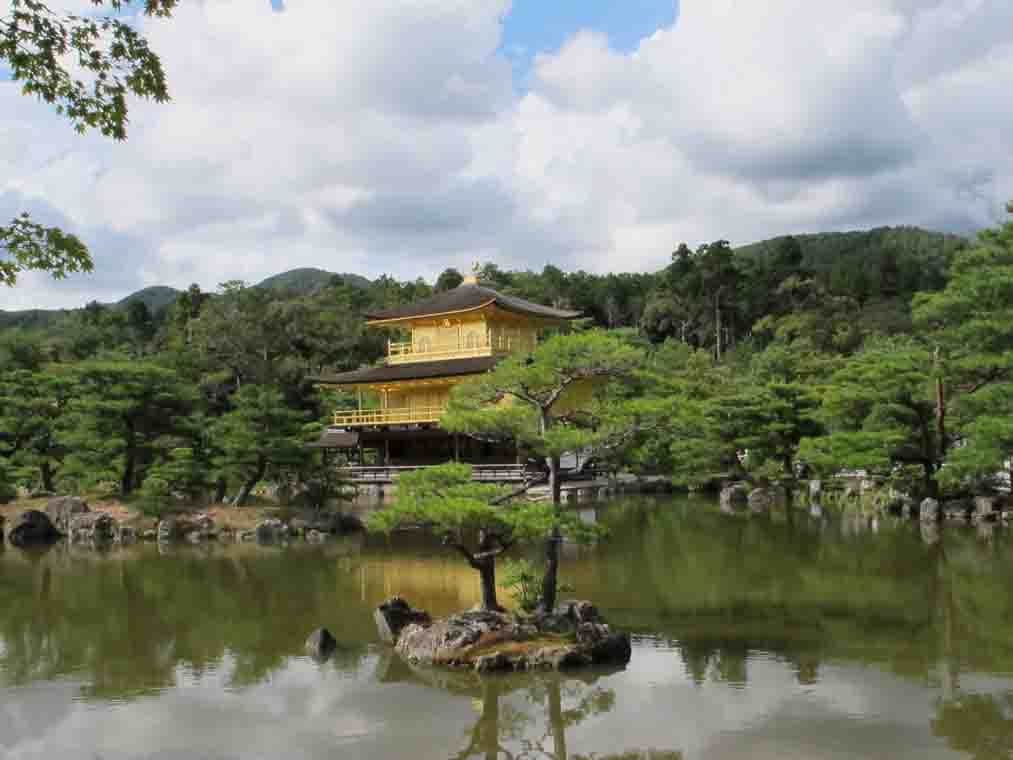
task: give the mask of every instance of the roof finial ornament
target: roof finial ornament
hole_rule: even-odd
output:
[[[482,269],[480,261],[476,260],[472,263],[471,274],[465,276],[462,284],[469,285],[477,285],[479,281],[479,275]]]

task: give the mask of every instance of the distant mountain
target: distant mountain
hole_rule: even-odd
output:
[[[340,277],[349,285],[362,288],[368,287],[370,282],[367,278],[354,274],[339,274],[316,268],[297,268],[269,277],[255,286],[296,295],[309,295],[327,286],[334,277]]]
[[[131,303],[137,301],[143,302],[151,312],[156,312],[167,307],[173,303],[181,292],[174,288],[166,286],[150,286],[129,295],[112,305],[117,308],[125,308]]]
[[[346,273],[340,274],[314,268],[298,268],[269,277],[254,286],[271,290],[283,296],[298,296],[311,294],[328,285],[333,277],[339,277],[352,286],[364,288],[369,286],[370,281],[361,275]],[[0,311],[0,328],[46,328],[58,320],[72,313],[78,309],[32,309],[17,311]],[[154,313],[166,308],[172,304],[182,291],[168,286],[157,285],[144,288],[129,295],[112,304],[102,304],[114,308],[126,308],[131,302],[138,301],[145,303],[150,311]]]

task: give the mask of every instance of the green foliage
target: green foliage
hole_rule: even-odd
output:
[[[541,591],[542,569],[530,561],[525,559],[505,560],[501,585],[510,592],[521,609],[528,614],[534,613],[538,608],[541,597]]]
[[[643,351],[614,335],[595,330],[577,334],[553,336],[539,344],[531,354],[512,356],[502,361],[491,371],[455,388],[448,412],[440,423],[450,431],[512,439],[527,450],[539,456],[554,458],[568,451],[604,449],[617,446],[635,424],[615,394],[617,387],[631,382],[644,359]],[[588,394],[589,398],[571,404],[567,392]]]
[[[305,418],[303,413],[290,407],[281,391],[271,386],[245,386],[232,397],[233,408],[211,426],[211,436],[214,447],[219,453],[214,460],[216,470],[229,480],[241,482],[240,490],[234,501],[237,506],[245,504],[253,489],[272,469],[279,473],[290,467],[296,466],[304,455],[302,429]]]
[[[11,465],[26,483],[36,483],[45,491],[54,491],[54,479],[66,452],[59,440],[59,427],[68,405],[72,384],[67,378],[25,370],[14,370],[0,374],[0,455],[7,453]]]
[[[127,496],[142,482],[145,472],[167,440],[190,434],[189,415],[197,400],[191,389],[181,382],[176,372],[148,362],[112,361],[90,361],[75,365],[68,377],[75,390],[58,425],[60,442],[66,450],[65,473],[78,485],[108,480],[119,483],[121,495]]]
[[[0,456],[0,504],[5,504],[11,501],[17,497],[17,490],[12,469],[8,461],[4,458]]]
[[[1000,228],[983,232],[973,248],[958,255],[953,264],[946,288],[940,292],[920,295],[914,302],[915,322],[937,348],[944,367],[952,410],[950,436],[958,445],[950,450],[941,478],[949,483],[986,481],[1004,466],[1013,451],[1013,222]]]
[[[159,518],[169,512],[172,500],[170,485],[166,480],[154,474],[145,479],[144,483],[140,490],[136,502],[143,514],[149,517]]]
[[[80,239],[55,227],[45,227],[33,221],[28,213],[23,213],[6,226],[0,226],[0,285],[14,286],[20,273],[33,270],[49,271],[55,279],[61,279],[70,273],[93,271],[93,264],[86,246]]]
[[[800,456],[818,471],[829,474],[839,469],[864,469],[886,473],[895,465],[916,465],[922,467],[927,484],[932,480],[941,460],[941,450],[935,427],[935,409],[931,383],[933,363],[933,355],[909,337],[874,341],[843,365],[822,387],[821,417],[827,429],[827,434],[804,440]]]

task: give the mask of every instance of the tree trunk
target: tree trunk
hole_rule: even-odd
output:
[[[479,572],[481,581],[482,603],[483,610],[498,611],[502,609],[498,603],[496,586],[495,557],[484,557],[475,561],[473,566]]]
[[[256,472],[248,479],[243,484],[233,503],[233,506],[240,507],[245,505],[251,494],[253,489],[262,479],[266,471],[266,461],[262,458],[259,462]]]
[[[52,469],[48,461],[43,461],[40,465],[40,473],[43,490],[50,493],[55,492]]]
[[[927,497],[937,498],[939,494],[938,484],[935,478],[936,467],[931,463],[924,461],[923,466],[924,473],[923,480]]]
[[[549,612],[555,607],[558,582],[558,571],[561,534],[557,524],[553,529],[552,533],[546,540],[545,548],[546,565],[543,577],[541,606],[544,611]],[[549,460],[549,487],[554,512],[558,513],[561,507],[560,460],[558,456],[551,456]]]
[[[227,488],[227,484],[224,478],[218,478],[215,483],[214,499],[214,503],[220,504],[225,501]]]
[[[946,451],[946,406],[945,387],[942,377],[937,376],[936,381],[936,415],[937,457],[941,461],[945,455]]]
[[[121,479],[121,496],[125,498],[131,494],[133,488],[135,465],[135,454],[132,448],[128,448],[125,454],[125,458],[124,467]]]
[[[714,299],[715,317],[715,333],[716,343],[715,347],[716,361],[720,363],[722,352],[722,340],[721,333],[722,329],[721,320],[720,296],[717,292]]]
[[[541,607],[543,611],[550,612],[555,609],[558,585],[558,572],[560,545],[563,538],[557,525],[553,530],[552,534],[546,541],[545,547],[546,555],[546,569],[543,577]]]

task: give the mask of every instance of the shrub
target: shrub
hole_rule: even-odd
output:
[[[169,509],[172,499],[168,482],[160,477],[150,476],[145,481],[139,493],[138,505],[143,514],[150,517],[162,517]]]

